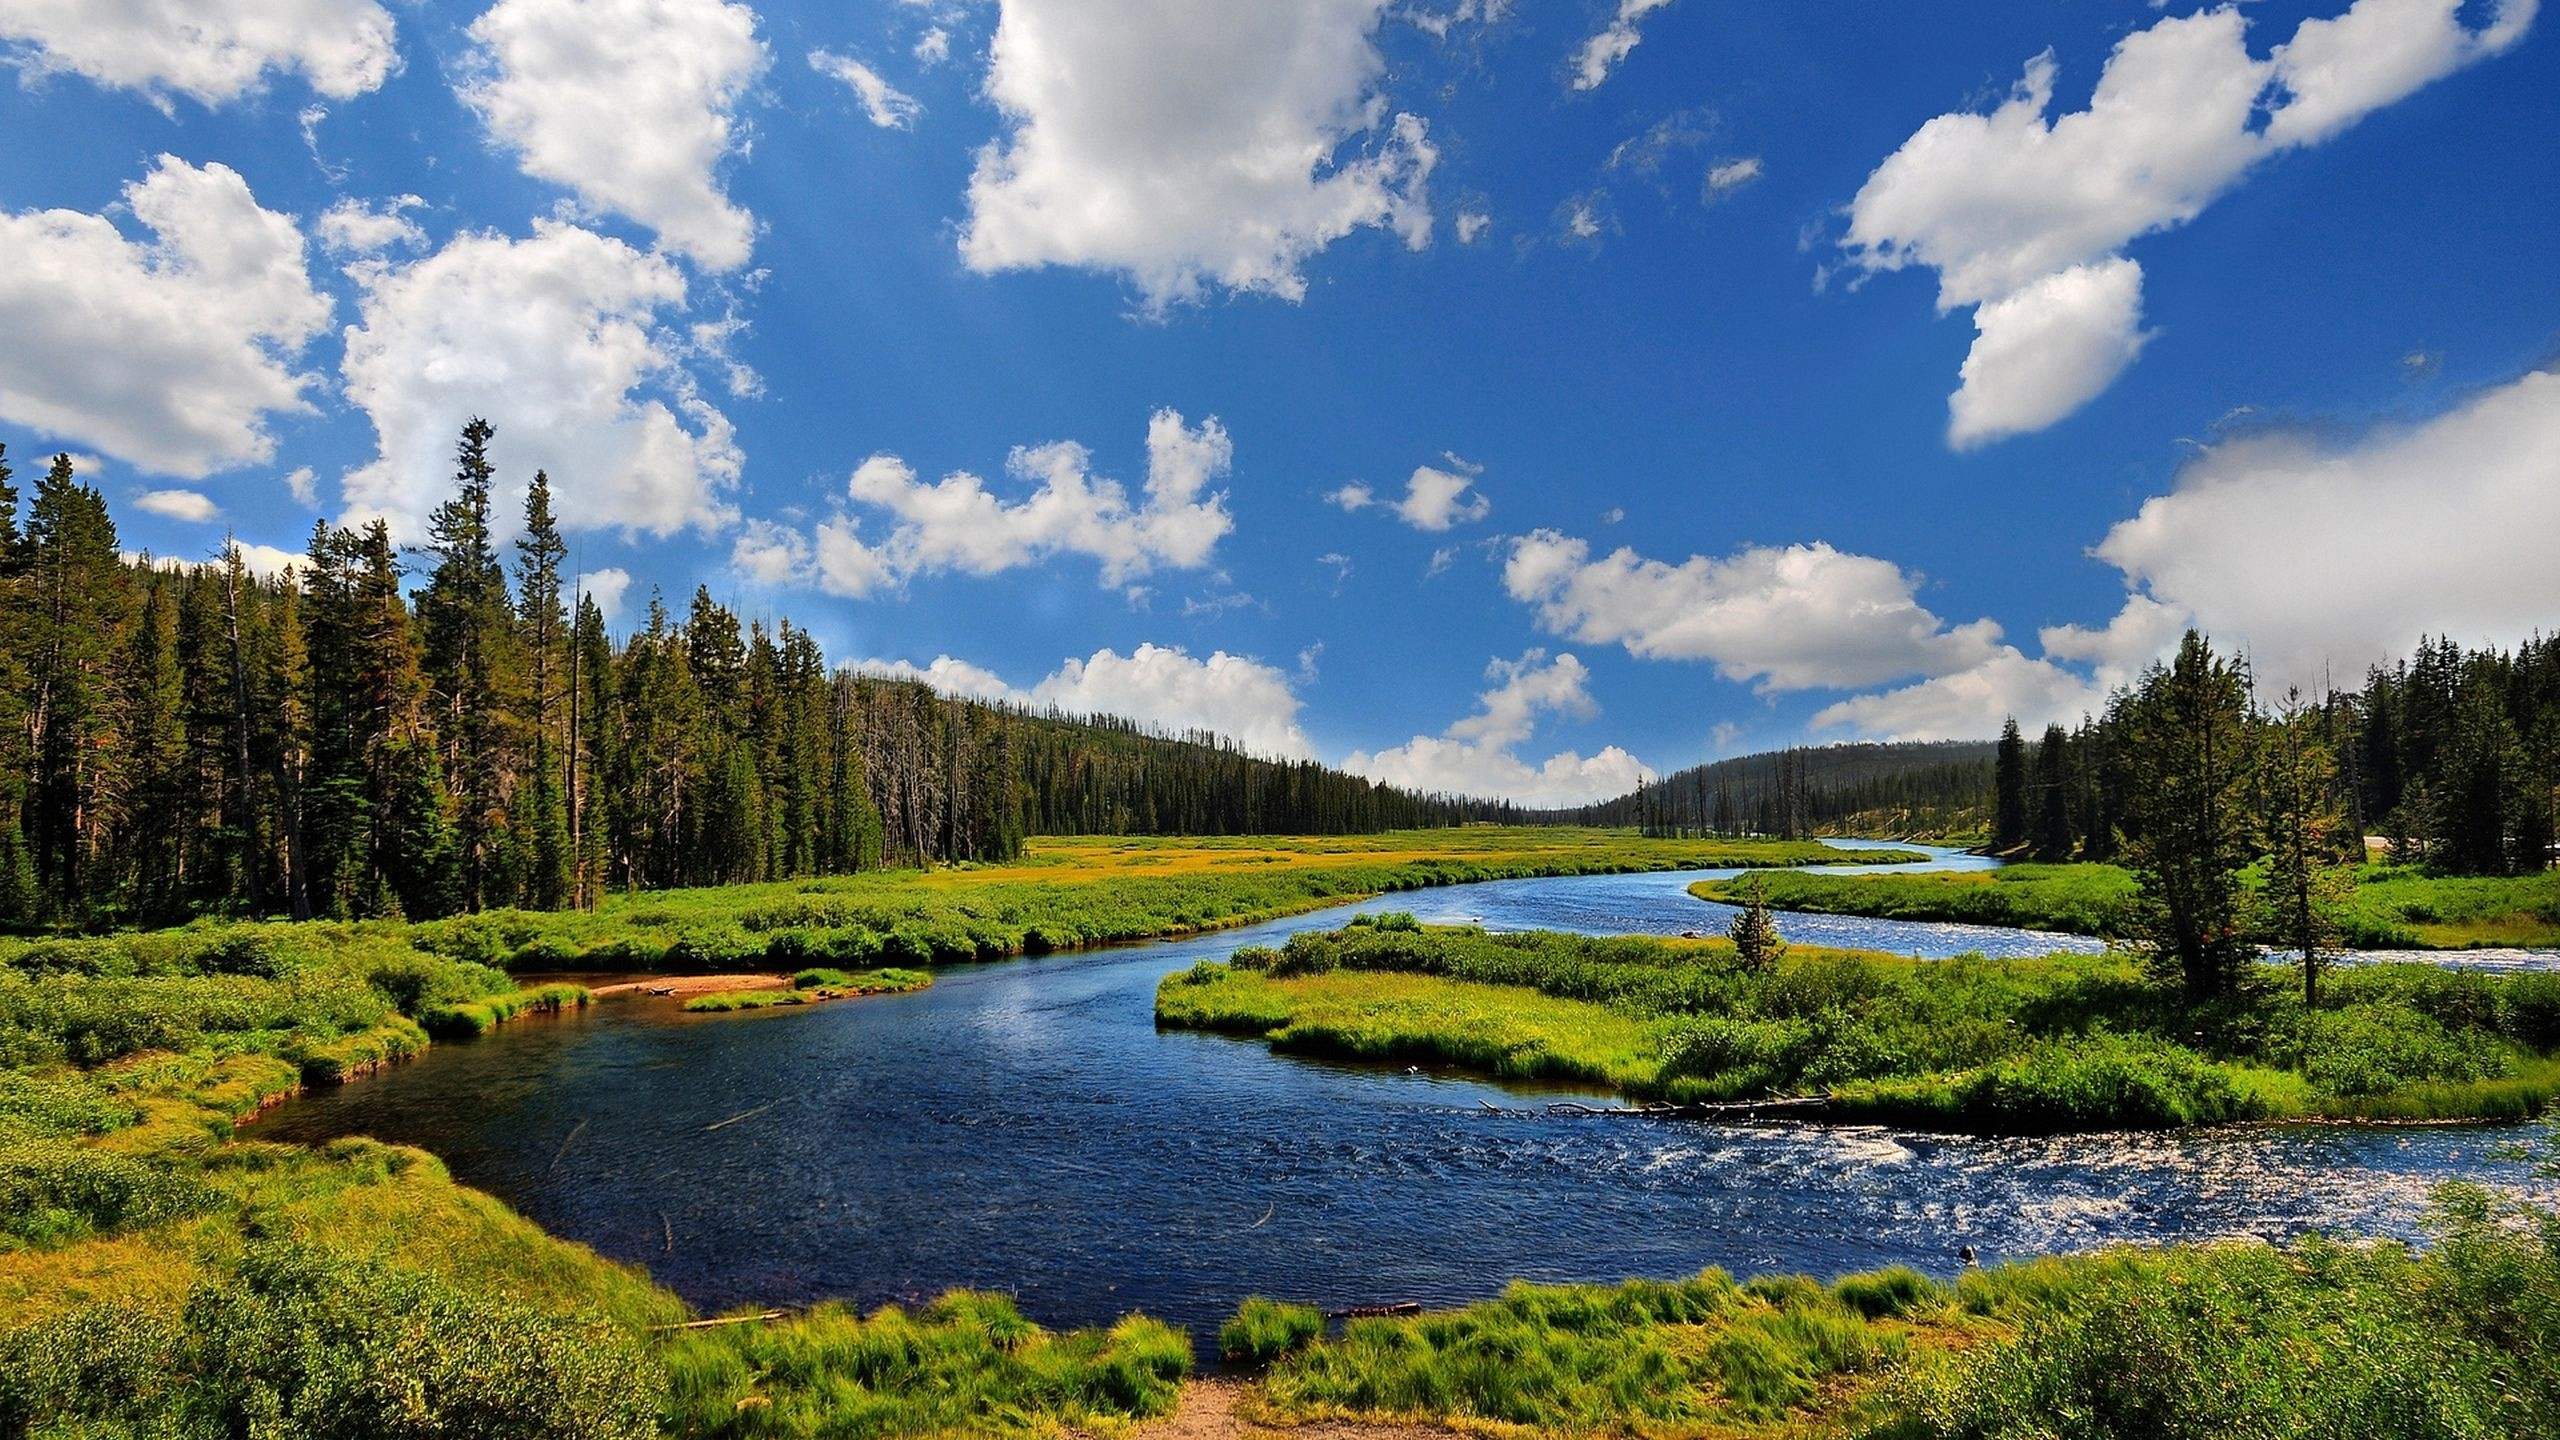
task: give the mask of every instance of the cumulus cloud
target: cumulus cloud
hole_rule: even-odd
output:
[[[1454,230],[1460,245],[1473,245],[1492,224],[1491,215],[1478,211],[1463,211],[1455,217]]]
[[[1342,768],[1388,784],[1424,792],[1506,798],[1530,807],[1572,806],[1620,795],[1653,778],[1653,771],[1614,744],[1587,758],[1573,751],[1560,752],[1533,766],[1512,752],[1533,737],[1540,714],[1562,714],[1586,720],[1599,713],[1587,690],[1588,669],[1569,652],[1549,660],[1543,651],[1531,650],[1517,660],[1494,660],[1485,672],[1494,685],[1479,695],[1480,711],[1451,724],[1439,737],[1415,736],[1404,745],[1376,752],[1357,751],[1346,757]]]
[[[1257,660],[1220,651],[1198,660],[1180,648],[1141,643],[1126,657],[1107,647],[1086,658],[1072,658],[1026,690],[1016,688],[988,669],[945,655],[922,667],[906,661],[863,660],[850,667],[861,672],[922,682],[942,692],[976,699],[1079,714],[1113,714],[1170,732],[1210,730],[1254,754],[1292,760],[1313,758],[1313,751],[1296,720],[1300,705],[1286,674]]]
[[[351,258],[378,255],[397,246],[414,251],[425,249],[429,241],[423,229],[405,215],[404,211],[425,206],[422,198],[414,194],[406,194],[372,205],[351,197],[340,199],[321,215],[314,228],[323,246],[334,255]]]
[[[202,523],[218,517],[222,511],[217,504],[201,492],[180,488],[145,491],[135,496],[133,502],[137,509],[168,518],[193,523]]]
[[[1960,449],[2051,426],[2103,392],[2134,361],[2148,337],[2141,329],[2141,270],[2134,260],[2118,257],[2050,274],[2004,297],[1982,303],[1974,313],[1978,336],[1961,370],[1962,385],[1950,399],[1949,442]]]
[[[960,247],[969,267],[987,272],[1056,264],[1118,272],[1133,282],[1150,312],[1201,299],[1213,287],[1302,299],[1306,260],[1361,227],[1387,227],[1414,250],[1428,246],[1432,219],[1424,187],[1437,156],[1420,118],[1391,113],[1379,86],[1386,66],[1372,39],[1386,0],[1271,0],[1246,6],[1165,4],[1158,0],[1004,0],[985,90],[1006,116],[1007,132],[978,155]]]
[[[913,46],[912,54],[920,65],[929,68],[948,60],[950,52],[950,34],[944,27],[935,26],[928,29]]]
[[[1594,90],[1604,83],[1618,63],[1624,60],[1641,41],[1640,25],[1646,16],[1668,5],[1672,0],[1621,0],[1614,15],[1604,28],[1587,39],[1575,54],[1570,67],[1572,88],[1581,91]]]
[[[2228,7],[2162,20],[2123,39],[2106,61],[2087,109],[2048,120],[2059,66],[2050,50],[2030,61],[2009,98],[1989,114],[1953,113],[1930,119],[1872,173],[1851,203],[1844,245],[1851,265],[1869,273],[1920,265],[1938,272],[1940,312],[1976,305],[1979,334],[1954,403],[1950,440],[1961,445],[2051,424],[2104,389],[2139,349],[2140,269],[2118,253],[2135,238],[2184,224],[2266,158],[2327,139],[2359,118],[2477,60],[2509,49],[2529,27],[2539,0],[2499,0],[2479,29],[2464,26],[2461,0],[2360,0],[2336,19],[2308,19],[2262,60],[2249,54],[2242,12]],[[2061,360],[2071,383],[2058,383],[2037,362]]]
[[[732,270],[748,260],[756,228],[752,216],[729,201],[716,171],[740,143],[734,110],[769,63],[752,9],[722,0],[501,0],[469,27],[476,50],[460,93],[499,142],[518,152],[524,173],[567,187],[591,210],[621,214],[657,232],[663,244],[712,270]]]
[[[303,392],[315,378],[292,368],[304,347],[328,322],[331,303],[311,287],[302,237],[291,217],[260,208],[243,177],[220,163],[199,167],[164,154],[147,176],[124,190],[125,205],[154,239],[147,245],[131,242],[104,217],[64,209],[0,216],[0,419],[92,445],[150,470],[191,478],[273,456],[268,415],[309,411]]]
[[[1491,512],[1490,500],[1479,492],[1469,493],[1482,468],[1450,455],[1443,455],[1451,469],[1445,470],[1426,465],[1417,467],[1408,480],[1403,497],[1393,501],[1381,500],[1367,484],[1352,481],[1322,497],[1329,503],[1352,512],[1383,504],[1411,527],[1430,532],[1445,532],[1460,524],[1481,520]]]
[[[1134,501],[1120,482],[1094,475],[1087,447],[1069,440],[1016,448],[1008,458],[1007,473],[1033,487],[1025,498],[1010,503],[971,472],[955,471],[936,484],[923,482],[906,462],[890,454],[873,455],[855,470],[847,490],[853,505],[888,513],[890,530],[874,543],[860,537],[860,519],[848,513],[818,524],[814,548],[819,584],[830,593],[858,597],[900,584],[913,575],[954,572],[984,577],[1069,554],[1100,561],[1102,583],[1120,587],[1159,568],[1195,569],[1207,563],[1216,545],[1233,527],[1224,491],[1208,488],[1233,466],[1232,440],[1214,416],[1191,428],[1176,411],[1155,411],[1147,430],[1148,476],[1142,496]]]
[[[563,526],[665,535],[687,527],[714,532],[735,518],[724,497],[744,462],[728,419],[704,400],[680,363],[684,340],[661,322],[686,301],[686,283],[673,263],[575,226],[545,220],[528,239],[466,233],[414,263],[363,262],[349,269],[360,291],[360,323],[347,329],[343,391],[374,423],[378,458],[344,477],[343,490],[351,516],[383,515],[405,539],[419,538],[431,508],[450,491],[451,454],[462,418],[479,415],[494,425],[501,486],[494,517],[503,528],[517,522],[524,488],[538,467],[552,476]]]
[[[399,66],[393,17],[374,0],[0,0],[0,37],[21,45],[10,59],[33,73],[76,73],[103,85],[138,90],[157,98],[167,92],[187,95],[210,108],[260,87],[267,72],[299,72],[322,94],[341,100],[378,89]]]
[[[876,127],[890,129],[909,129],[922,114],[922,106],[910,96],[897,90],[875,71],[857,60],[821,49],[810,54],[809,63],[814,69],[843,83],[853,90],[869,121]]]
[[[1510,596],[1533,607],[1544,629],[1589,643],[1617,643],[1638,657],[1711,662],[1726,679],[1756,682],[1769,691],[1860,687],[1916,674],[1935,675],[1966,669],[1991,655],[2001,631],[1989,620],[1949,629],[1914,598],[1918,580],[1886,560],[1840,552],[1827,544],[1748,548],[1722,559],[1693,556],[1675,567],[1623,547],[1595,561],[1586,541],[1543,529],[1513,540],[1503,576]]]
[[[632,582],[631,573],[620,567],[606,567],[595,571],[582,573],[576,577],[573,593],[591,598],[608,626],[620,618],[624,599]]]
[[[1985,735],[2003,713],[2032,726],[2094,710],[2194,626],[2250,657],[2263,690],[2318,690],[2327,679],[2350,684],[2369,666],[2405,656],[2426,633],[2448,634],[2471,643],[2513,644],[2560,613],[2560,570],[2550,560],[2560,520],[2560,374],[2545,370],[2480,393],[2453,410],[2420,424],[2380,427],[2342,444],[2303,432],[2269,432],[2212,446],[2183,469],[2174,488],[2113,527],[2092,553],[2120,569],[2129,591],[2116,617],[2099,629],[2068,625],[2043,629],[2038,658],[2002,644],[1975,665],[1897,690],[1841,701],[1815,716],[1815,725],[1914,739]]]

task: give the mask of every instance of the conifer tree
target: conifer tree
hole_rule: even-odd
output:
[[[2240,936],[2238,875],[2252,857],[2250,792],[2252,753],[2247,673],[2242,663],[2217,656],[2201,633],[2190,630],[2170,666],[2154,665],[2122,706],[2128,771],[2128,858],[2141,884],[2140,918],[2157,964],[2179,977],[2192,999],[2225,995],[2235,987],[2247,950]]]
[[[513,900],[519,880],[508,826],[516,772],[518,694],[524,683],[514,628],[514,604],[491,537],[491,493],[494,474],[486,449],[494,431],[476,417],[464,427],[457,449],[455,494],[430,516],[428,552],[436,559],[417,604],[424,672],[431,690],[441,769],[454,800],[453,834],[463,906],[474,909]]]
[[[524,534],[518,539],[518,609],[526,661],[525,717],[531,740],[526,775],[519,781],[516,832],[522,837],[525,861],[521,903],[534,908],[555,909],[570,902],[575,885],[565,757],[572,742],[568,728],[570,661],[569,616],[563,608],[561,566],[568,552],[553,515],[548,474],[537,470],[527,496]]]
[[[120,813],[126,756],[119,737],[118,671],[124,661],[133,611],[133,577],[118,553],[116,530],[98,491],[78,481],[69,455],[61,454],[36,488],[25,533],[30,603],[26,615],[28,724],[31,758],[26,827],[34,876],[45,909],[61,919],[86,920],[93,900],[90,871]]]
[[[2029,780],[2024,743],[2014,715],[2005,720],[1997,748],[1995,764],[1995,804],[1991,850],[2002,854],[2025,843],[2028,837],[2029,809],[2027,792]]]
[[[2038,747],[2032,776],[2037,811],[2033,848],[2036,859],[2056,862],[2069,860],[2074,846],[2071,812],[2072,784],[2068,734],[2059,723],[2048,725]]]

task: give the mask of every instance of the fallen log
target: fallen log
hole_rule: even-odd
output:
[[[1339,1320],[1353,1318],[1393,1317],[1422,1314],[1423,1306],[1418,1302],[1407,1301],[1384,1304],[1357,1306],[1325,1311],[1324,1315],[1327,1320]]]
[[[648,1329],[653,1333],[664,1333],[688,1331],[745,1324],[767,1323],[788,1317],[798,1312],[788,1309],[772,1309],[758,1313],[652,1326]]]

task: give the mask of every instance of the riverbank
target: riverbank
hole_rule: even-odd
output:
[[[848,956],[977,959],[1233,925],[1387,890],[1504,876],[1863,860],[1810,845],[1650,842],[1616,832],[1491,830],[1329,840],[1042,843],[1018,866],[620,898],[594,914],[486,914],[420,925],[204,923],[161,933],[0,941],[0,1399],[9,1413],[152,1427],[201,1399],[187,1385],[230,1387],[204,1405],[292,1412],[295,1385],[344,1365],[398,1387],[427,1386],[461,1414],[483,1403],[518,1419],[474,1433],[634,1435],[655,1431],[659,1349],[648,1328],[686,1318],[685,1304],[632,1270],[550,1237],[488,1197],[460,1187],[424,1152],[351,1139],[312,1149],[233,1141],[234,1126],[310,1085],[339,1084],[423,1053],[433,1034],[476,1035],[527,1012],[587,1003],[578,986],[519,987],[504,970],[696,968],[726,974],[712,993],[776,984],[754,967],[708,963],[731,956],[857,985],[859,974],[823,963]],[[1087,1375],[1116,1405],[1165,1363],[1074,1340],[1022,1382],[1040,1401],[992,1401],[1055,1420],[1052,1383]],[[386,1329],[375,1295],[401,1297],[424,1331]],[[504,1355],[470,1374],[453,1371],[491,1346]],[[961,1323],[963,1332],[1010,1333],[1017,1321]]]
[[[1987,1135],[2171,1128],[2262,1120],[2523,1120],[2560,1098],[2560,974],[2486,975],[2413,965],[2366,965],[2331,977],[2321,1007],[2309,1011],[2276,965],[2234,999],[2195,1006],[2118,954],[1931,961],[1798,947],[1764,968],[1744,964],[1728,941],[1487,932],[1379,920],[1202,963],[1162,981],[1156,996],[1158,1025],[1260,1039],[1281,1052],[1378,1062],[1456,1064],[1501,1078],[1591,1085],[1634,1098],[1692,1104],[1812,1097],[1802,1117]]]
[[[1849,876],[1794,873],[1698,882],[1690,893],[1710,902],[1741,904],[1752,887],[1777,911],[2004,926],[2113,939],[2133,933],[2129,910],[2138,890],[2132,873],[2113,864],[2013,864],[1996,870],[1955,873]],[[2530,877],[2435,877],[2404,866],[2359,866],[2339,917],[2346,947],[2359,950],[2451,950],[2560,947],[2560,870]]]

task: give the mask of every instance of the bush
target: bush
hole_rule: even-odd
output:
[[[2454,1031],[2430,1016],[2397,1004],[2380,1003],[2314,1013],[2304,1019],[2300,1041],[2303,1075],[2316,1087],[2339,1096],[2371,1096],[2416,1082],[2477,1080],[2507,1077],[2514,1068],[2505,1046],[2490,1034],[2474,1030]]]
[[[235,1274],[200,1286],[175,1322],[114,1303],[83,1306],[0,1339],[0,1434],[198,1436],[289,1435],[317,1440],[641,1440],[655,1434],[651,1409],[662,1382],[633,1340],[608,1328],[553,1319],[514,1303],[472,1295],[415,1273],[341,1258],[287,1241],[255,1243]]]
[[[215,1194],[201,1179],[165,1166],[72,1143],[27,1143],[0,1149],[0,1234],[25,1243],[50,1244],[196,1213],[212,1205]]]

